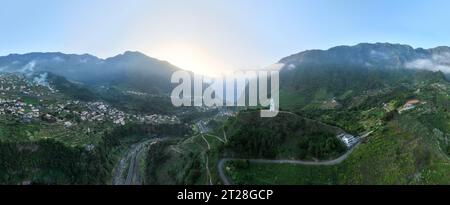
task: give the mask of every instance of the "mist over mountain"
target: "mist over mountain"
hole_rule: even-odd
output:
[[[450,73],[450,47],[443,46],[429,49],[417,48],[415,49],[408,45],[384,43],[377,43],[373,44],[367,43],[362,43],[354,46],[339,46],[331,48],[327,50],[308,50],[283,58],[278,62],[285,64],[285,69],[292,69],[296,67],[324,65],[341,65],[362,67],[367,68],[390,69],[421,69],[435,71],[441,71],[445,73]]]
[[[18,72],[22,73],[43,72],[50,72],[54,74],[63,76],[69,80],[91,85],[112,85],[119,86],[144,92],[159,94],[170,92],[170,77],[173,72],[179,69],[167,62],[152,58],[138,52],[132,52],[128,51],[124,53],[107,59],[101,59],[92,55],[86,54],[81,55],[57,53],[30,53],[21,55],[16,54],[0,57],[0,71],[7,72]]]
[[[309,50],[283,58],[278,62],[284,64],[280,74],[280,107],[294,107],[298,109],[302,109],[313,104],[317,105],[325,101],[351,101],[352,98],[370,90],[373,91],[396,87],[405,83],[412,84],[424,81],[433,82],[441,82],[449,79],[450,73],[450,47],[439,47],[431,49],[414,48],[408,45],[381,43],[371,44],[364,43],[353,46],[340,46],[324,50]]]
[[[280,79],[282,88],[290,87],[294,90],[317,89],[321,87],[329,87],[329,91],[338,89],[343,91],[352,87],[364,89],[379,87],[392,81],[389,76],[396,79],[403,75],[409,76],[418,70],[441,71],[448,77],[450,73],[450,47],[443,46],[430,49],[414,48],[408,45],[384,43],[362,43],[354,46],[339,46],[324,50],[307,50],[281,59],[278,63],[283,65]],[[166,95],[170,92],[174,85],[170,83],[171,74],[175,71],[181,69],[172,65],[168,62],[149,57],[139,52],[128,52],[104,59],[88,54],[79,55],[59,53],[61,52],[46,53],[11,54],[7,56],[0,57],[0,71],[7,72],[33,73],[46,72],[65,77],[70,81],[78,82],[83,84],[98,86],[103,85],[119,87],[126,90],[131,90],[160,95]]]

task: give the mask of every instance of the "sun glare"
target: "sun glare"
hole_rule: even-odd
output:
[[[200,74],[207,76],[214,77],[220,76],[227,73],[231,72],[232,68],[227,67],[220,59],[207,50],[198,45],[180,44],[173,44],[169,45],[165,45],[161,46],[156,50],[152,53],[160,59],[169,61],[172,64],[182,69],[188,70]]]

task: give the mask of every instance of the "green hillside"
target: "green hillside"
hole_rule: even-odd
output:
[[[361,133],[365,131],[375,131],[361,143],[342,163],[334,165],[306,165],[248,162],[243,164],[236,161],[231,161],[226,164],[227,175],[237,184],[450,184],[449,138],[450,116],[448,112],[450,104],[450,86],[442,73],[438,72],[403,70],[373,70],[350,68],[342,70],[335,67],[314,67],[309,69],[303,68],[285,73],[289,78],[282,82],[280,103],[281,108],[315,120],[339,127],[351,133]],[[409,109],[404,109],[409,101],[416,103]]]
[[[410,116],[402,116],[392,121],[382,130],[376,132],[363,144],[358,147],[342,164],[329,166],[318,166],[283,164],[263,164],[251,163],[246,167],[230,165],[231,167],[230,176],[234,176],[235,183],[240,184],[449,184],[450,180],[450,162],[447,153],[442,152],[437,141],[437,137],[433,135],[431,131],[421,125]],[[411,126],[416,129],[411,130]]]

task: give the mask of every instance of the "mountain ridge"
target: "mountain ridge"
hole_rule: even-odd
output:
[[[355,66],[384,68],[401,69],[413,69],[440,70],[446,73],[450,73],[450,47],[446,46],[442,46],[426,49],[418,47],[419,48],[413,48],[412,46],[404,44],[380,43],[362,43],[352,46],[338,46],[323,50],[316,49],[312,50],[306,50],[283,58],[277,63],[281,63],[285,64],[284,68],[292,69],[299,66],[322,65],[326,64],[331,65],[350,65]]]
[[[150,57],[140,52],[132,51],[127,51],[118,55],[103,59],[90,54],[66,54],[59,52],[35,52],[23,54],[12,54],[0,57],[0,71],[9,72],[50,72],[64,77],[69,80],[91,85],[117,85],[127,87],[134,90],[152,93],[153,94],[165,94],[169,92],[171,87],[170,82],[170,77],[173,72],[181,69],[165,61]]]

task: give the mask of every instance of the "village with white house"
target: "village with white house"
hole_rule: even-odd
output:
[[[29,123],[32,121],[44,121],[48,123],[57,123],[62,124],[66,127],[76,126],[80,122],[100,122],[111,123],[120,126],[125,125],[130,122],[136,122],[154,124],[175,124],[181,122],[176,116],[172,116],[155,114],[132,114],[119,110],[104,102],[100,101],[86,102],[59,97],[59,91],[53,88],[47,83],[27,79],[26,76],[15,74],[0,74],[0,115],[8,115],[12,116],[23,123]]]

